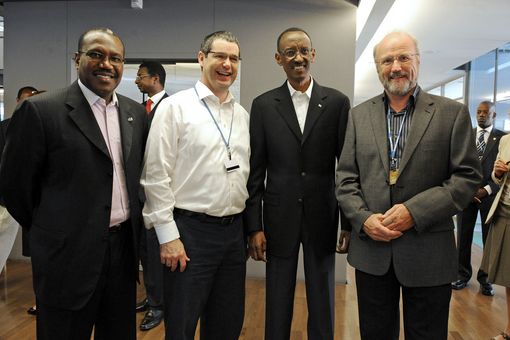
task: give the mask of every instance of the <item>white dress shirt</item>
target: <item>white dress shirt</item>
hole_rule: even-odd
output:
[[[199,80],[193,88],[181,91],[161,101],[154,117],[147,141],[141,183],[145,190],[146,200],[143,212],[146,228],[154,227],[160,244],[167,243],[180,237],[173,216],[174,207],[215,216],[225,216],[243,212],[248,194],[246,185],[249,174],[250,143],[249,136],[249,116],[246,110],[236,102],[230,93],[225,101],[221,104],[216,96]],[[226,173],[225,162],[228,158],[227,150],[219,131],[202,99],[206,102],[227,140],[233,116],[233,121],[231,135],[229,143],[233,159],[239,164],[240,168],[232,172]]]
[[[313,78],[311,78],[311,81],[306,91],[304,92],[300,92],[293,88],[291,84],[287,80],[287,83],[293,103],[297,118],[302,133],[304,130],[309,103],[311,97],[313,85]]]
[[[152,102],[150,109],[150,111],[152,110],[163,97],[165,93],[165,90],[163,90],[159,92],[151,97],[148,98],[147,101],[150,99]]]

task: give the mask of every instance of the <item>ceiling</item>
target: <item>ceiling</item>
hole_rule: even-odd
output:
[[[375,4],[357,41],[354,104],[358,104],[382,92],[382,87],[377,77],[372,55],[373,45],[381,39],[385,34],[394,30],[401,30],[409,32],[417,38],[421,54],[421,61],[419,83],[422,88],[428,89],[441,82],[458,77],[463,72],[454,69],[477,57],[486,53],[510,41],[510,0],[376,0]],[[360,10],[365,2],[370,2],[370,0],[360,0]],[[375,35],[374,41],[369,41]]]

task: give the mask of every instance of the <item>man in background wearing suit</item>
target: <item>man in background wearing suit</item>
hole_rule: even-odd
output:
[[[146,294],[146,299],[136,305],[137,312],[141,312],[147,310],[143,319],[140,325],[140,330],[145,331],[149,330],[160,324],[163,318],[163,265],[161,264],[159,252],[159,243],[154,228],[142,230],[140,250],[140,257],[143,268],[143,275]],[[149,96],[148,100],[142,103],[146,109],[149,120],[149,127],[152,120],[156,109],[162,100],[168,96],[164,89],[166,77],[166,71],[160,62],[154,61],[145,61],[139,67],[135,82],[141,92]]]
[[[487,215],[494,199],[495,195],[499,191],[499,186],[492,180],[491,175],[497,155],[500,138],[506,134],[502,131],[494,128],[493,124],[496,117],[495,104],[489,101],[482,101],[478,106],[476,114],[478,125],[474,130],[475,136],[475,144],[477,148],[477,154],[481,164],[483,177],[482,181],[471,202],[462,212],[457,215],[457,232],[459,259],[459,263],[458,280],[452,283],[452,288],[458,290],[465,288],[472,275],[471,258],[471,250],[473,237],[473,233],[479,210],[482,227],[482,239],[484,246],[486,240],[490,224],[486,224]],[[492,286],[488,281],[487,273],[478,269],[477,279],[480,284],[480,291],[483,295],[490,296],[494,296],[494,290]]]
[[[141,105],[114,92],[123,74],[124,46],[120,38],[108,28],[88,30],[80,36],[74,59],[78,74],[78,80],[66,88],[26,99],[14,113],[9,126],[0,175],[0,185],[7,209],[20,224],[30,229],[30,241],[34,286],[37,302],[37,339],[90,339],[93,327],[95,339],[136,339],[135,308],[139,234],[142,226],[139,193],[139,181],[147,129],[147,117]]]
[[[290,339],[299,249],[302,243],[303,250],[308,312],[307,334],[309,339],[333,339],[334,327],[334,284],[335,250],[338,229],[339,211],[334,192],[335,186],[335,165],[341,151],[350,103],[348,98],[339,91],[319,85],[309,72],[316,54],[309,36],[302,28],[289,28],[280,34],[277,40],[276,62],[282,67],[288,78],[282,86],[264,93],[253,101],[250,118],[250,135],[252,152],[250,162],[251,171],[248,183],[249,197],[245,214],[246,229],[249,236],[249,252],[252,259],[266,261],[266,339]],[[346,248],[349,235],[343,232],[340,240],[342,251]],[[342,221],[342,228],[347,227],[346,221]]]
[[[469,113],[466,106],[446,98],[428,94],[417,85],[420,57],[416,40],[405,32],[392,32],[384,37],[374,48],[374,58],[379,78],[385,92],[357,106],[350,112],[346,135],[337,173],[337,198],[352,226],[348,261],[355,269],[361,339],[395,340],[399,338],[399,300],[402,293],[405,340],[425,339],[446,340],[448,335],[448,320],[451,285],[457,274],[456,249],[452,216],[467,206],[477,188],[481,178],[480,164],[475,149]]]

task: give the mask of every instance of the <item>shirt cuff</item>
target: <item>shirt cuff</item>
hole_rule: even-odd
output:
[[[175,221],[172,221],[172,222],[159,225],[154,225],[154,228],[156,232],[158,238],[159,244],[162,244],[170,242],[179,238],[180,238],[180,235],[176,225]]]
[[[491,185],[487,185],[483,187],[487,192],[489,196],[492,194],[492,190],[490,186]]]

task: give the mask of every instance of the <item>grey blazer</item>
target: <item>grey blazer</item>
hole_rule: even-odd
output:
[[[480,182],[481,176],[480,164],[473,141],[474,137],[467,107],[455,101],[420,91],[416,103],[400,166],[400,175],[390,195],[386,119],[383,95],[375,97],[355,107],[350,112],[344,145],[337,171],[337,198],[345,214],[352,224],[352,233],[348,259],[349,263],[360,271],[375,275],[381,275],[387,272],[392,261],[398,279],[404,286],[415,287],[435,286],[455,281],[457,273],[457,261],[452,216],[463,209],[471,200]],[[367,218],[374,213],[383,213],[396,203],[403,203],[412,215],[415,225],[402,236],[390,242],[374,241],[364,233],[362,227]]]

